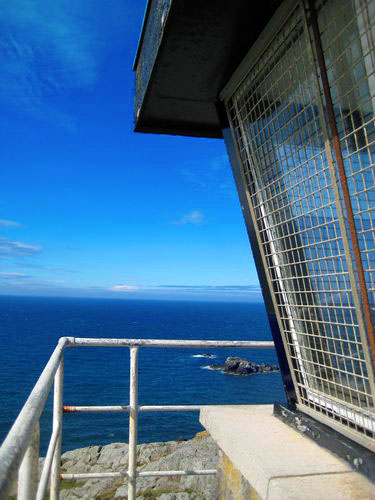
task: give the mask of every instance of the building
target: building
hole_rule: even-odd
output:
[[[262,2],[209,0],[204,2],[177,0],[149,0],[134,68],[136,73],[135,132],[184,135],[224,139],[232,167],[277,351],[287,398],[292,407],[333,429],[371,452],[375,451],[375,151],[375,0],[266,0]]]

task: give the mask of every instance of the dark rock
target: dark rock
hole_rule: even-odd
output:
[[[267,363],[257,364],[242,358],[234,357],[228,357],[225,362],[224,367],[224,373],[228,374],[239,375],[247,375],[259,373],[269,373],[275,371],[279,371],[279,367],[275,365],[265,364]]]

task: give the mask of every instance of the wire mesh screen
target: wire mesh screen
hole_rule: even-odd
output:
[[[354,214],[369,297],[374,319],[375,306],[375,186],[375,137],[374,116],[375,94],[375,61],[374,43],[375,29],[375,6],[374,2],[344,0],[339,2],[319,2],[319,22],[321,30],[321,36],[335,113]],[[337,16],[338,5],[345,15]]]
[[[226,104],[239,154],[255,227],[287,352],[297,385],[299,403],[327,416],[359,433],[375,438],[375,422],[373,382],[369,372],[366,337],[361,319],[348,238],[338,192],[335,188],[335,168],[324,123],[323,103],[303,7],[296,3],[295,9]],[[361,3],[361,17],[358,21],[357,2],[347,1],[348,9],[337,2],[328,0],[330,12],[325,12],[325,5],[318,5],[322,23],[332,85],[336,85],[337,117],[346,154],[347,173],[351,183],[353,199],[357,206],[356,214],[363,258],[367,263],[366,269],[369,289],[375,294],[374,256],[375,194],[374,147],[371,142],[374,131],[371,89],[375,89],[372,60],[370,52],[369,22],[371,15]],[[349,65],[342,66],[343,50],[348,56]],[[359,33],[367,29],[366,41]],[[347,41],[348,33],[353,41],[353,46]],[[360,100],[353,98],[358,92],[362,96]],[[335,64],[340,66],[340,72],[335,70]],[[351,70],[354,75],[351,80],[348,74]]]

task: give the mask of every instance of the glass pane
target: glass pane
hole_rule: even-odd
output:
[[[322,40],[341,145],[352,203],[362,260],[374,321],[375,319],[375,174],[374,166],[375,160],[375,128],[374,124],[375,82],[374,66],[375,4],[371,2],[346,0],[336,0],[325,3],[319,2],[319,21],[322,33]],[[338,9],[344,13],[337,17]]]
[[[258,232],[283,332],[298,383],[300,403],[353,420],[357,424],[375,430],[375,422],[364,416],[372,414],[374,407],[349,274],[348,263],[341,231],[343,222],[339,220],[328,157],[321,124],[320,97],[316,81],[314,62],[301,12],[296,8],[286,24],[280,31],[227,104],[233,131],[237,143]],[[366,75],[366,69],[362,64],[359,44],[350,49],[355,61],[352,66],[358,76]],[[364,174],[361,179],[353,180],[357,190],[369,190],[370,179]],[[369,238],[363,238],[363,251],[369,253]],[[353,130],[357,130],[359,118],[350,118]],[[341,8],[336,7],[335,16],[339,11],[345,18],[349,15]],[[358,198],[359,210],[363,210],[364,196]],[[359,136],[353,139],[357,146],[365,140]],[[364,225],[369,228],[369,216],[365,217]],[[333,29],[329,28],[331,35],[335,37]],[[340,74],[348,72],[345,67]]]

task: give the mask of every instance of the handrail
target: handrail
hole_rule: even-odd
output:
[[[131,339],[84,338],[62,337],[39,378],[0,449],[0,498],[6,498],[19,469],[19,499],[25,500],[43,499],[49,478],[51,481],[50,500],[57,500],[59,495],[59,484],[61,479],[78,479],[98,477],[128,477],[128,500],[136,499],[136,477],[183,475],[202,475],[215,474],[217,470],[155,471],[136,472],[136,459],[138,412],[143,411],[196,411],[208,405],[164,405],[142,406],[138,405],[138,348],[237,348],[254,349],[274,348],[274,343],[270,341],[211,341],[189,340]],[[128,471],[107,473],[60,474],[62,412],[129,412],[129,460]],[[125,347],[130,348],[130,404],[126,406],[63,406],[63,356],[65,348],[78,346]],[[54,379],[53,429],[39,487],[37,487],[37,462],[39,446],[39,420]]]
[[[58,344],[18,416],[0,449],[0,498],[4,498],[9,490],[19,468],[28,446],[35,426],[38,422],[48,396],[56,372],[63,354],[64,349],[68,342],[64,337],[59,340]]]
[[[115,347],[136,347],[159,348],[243,348],[245,349],[268,348],[274,349],[274,342],[270,341],[223,341],[209,340],[205,341],[195,340],[178,340],[156,339],[133,339],[101,338],[74,338],[68,337],[68,346],[97,346],[104,347],[108,346]]]
[[[55,451],[58,440],[60,435],[61,425],[58,425],[53,432],[51,438],[48,448],[38,487],[37,491],[36,500],[42,500],[44,499],[48,481],[50,474]]]

